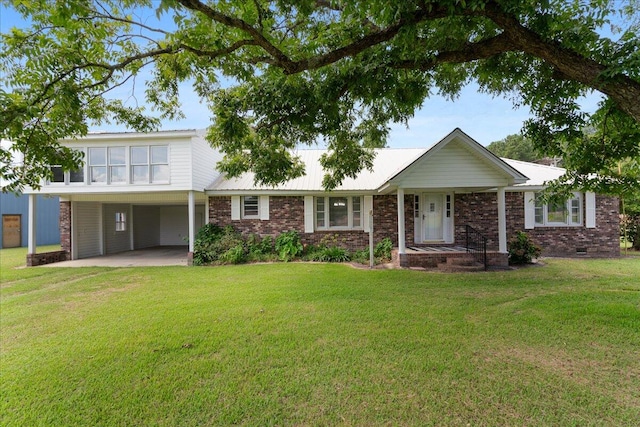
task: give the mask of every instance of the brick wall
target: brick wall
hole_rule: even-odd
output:
[[[617,198],[597,196],[596,229],[588,229],[584,227],[539,227],[532,230],[524,230],[524,194],[520,192],[506,192],[507,239],[511,238],[519,230],[527,232],[535,243],[542,246],[544,256],[578,256],[576,249],[586,249],[586,256],[603,257],[619,256],[619,245],[618,234],[619,226],[618,203]],[[222,226],[230,224],[237,230],[246,235],[252,233],[275,237],[285,231],[294,230],[299,233],[304,244],[317,244],[324,238],[336,237],[339,244],[352,250],[368,247],[368,234],[360,230],[343,230],[317,231],[313,233],[304,233],[304,198],[300,196],[270,196],[270,220],[248,219],[231,221],[231,197],[209,197],[210,222]],[[455,244],[465,244],[465,224],[470,225],[483,233],[488,240],[487,250],[498,251],[497,193],[468,193],[455,195],[454,202]],[[376,243],[388,236],[397,247],[397,197],[393,195],[374,196],[374,239]],[[405,195],[405,237],[407,245],[414,245],[413,195]]]
[[[619,200],[615,197],[596,195],[596,228],[587,228],[583,225],[578,227],[538,227],[528,230],[524,230],[524,193],[520,192],[513,193],[507,193],[507,234],[509,238],[520,230],[526,232],[535,243],[542,247],[542,256],[551,256],[574,257],[578,256],[597,257],[618,257],[620,253],[619,232]],[[582,211],[584,224],[585,201],[583,197]]]
[[[518,231],[525,231],[535,243],[542,247],[544,256],[556,256],[573,257],[577,256],[608,257],[619,256],[619,229],[618,198],[597,195],[596,200],[596,228],[591,229],[584,226],[574,227],[539,227],[529,230],[524,230],[524,192],[506,192],[506,203],[507,239],[509,239]],[[477,229],[488,238],[488,250],[498,250],[498,240],[497,202],[496,193],[471,193],[467,194],[455,194],[455,238],[458,243],[464,243],[465,223]],[[586,253],[578,253],[576,249],[586,249]],[[583,217],[585,207],[583,202]]]
[[[318,230],[313,233],[304,233],[304,196],[271,196],[269,204],[270,220],[251,219],[231,220],[231,196],[209,197],[209,212],[210,222],[220,226],[231,225],[238,231],[246,235],[254,233],[259,235],[276,237],[283,232],[294,230],[299,233],[303,244],[318,244],[323,238],[330,239],[336,238],[338,244],[351,250],[355,250],[368,247],[369,241],[369,234],[361,230]],[[383,196],[374,196],[373,200],[374,218],[374,242],[378,242],[388,236],[397,247],[397,198],[394,194]],[[411,195],[405,195],[406,240],[407,244],[413,244],[413,208]]]
[[[57,251],[40,253],[32,254],[27,254],[26,263],[28,267],[37,266],[55,263],[65,261],[69,259],[67,251],[61,250],[63,251]]]

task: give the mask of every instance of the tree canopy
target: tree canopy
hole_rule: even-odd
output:
[[[500,157],[530,162],[534,161],[540,158],[536,151],[534,146],[530,139],[520,134],[507,135],[508,136],[501,140],[490,143],[487,147],[491,152]]]
[[[605,163],[640,157],[640,8],[636,0],[620,4],[614,0],[572,1],[493,0],[411,0],[392,2],[385,0],[211,1],[189,0],[69,0],[65,2],[0,0],[23,16],[27,28],[13,28],[1,35],[0,70],[0,137],[12,140],[26,158],[23,167],[1,167],[2,177],[11,180],[13,190],[23,185],[37,186],[51,163],[72,170],[81,159],[57,143],[61,138],[83,136],[91,126],[107,122],[120,123],[140,132],[156,128],[161,118],[180,118],[179,92],[182,83],[190,83],[213,116],[207,139],[226,154],[219,167],[231,177],[252,170],[260,183],[276,184],[305,173],[293,149],[301,144],[325,143],[329,150],[322,160],[328,190],[372,163],[373,148],[385,146],[390,123],[408,121],[433,92],[454,98],[466,83],[475,80],[483,92],[510,98],[517,105],[528,105],[536,117],[524,126],[529,136],[544,154],[580,157],[564,164],[579,178],[598,171]],[[111,94],[146,73],[151,73],[144,89],[145,100],[155,109],[155,116]],[[606,99],[593,117],[580,110],[577,99],[593,90],[602,93]],[[611,191],[611,182],[582,180],[605,191]],[[585,129],[595,130],[595,139],[586,136]],[[157,19],[147,19],[148,11],[154,9]],[[1,151],[0,161],[8,159],[8,152]]]

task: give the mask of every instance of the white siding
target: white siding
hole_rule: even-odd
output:
[[[112,205],[103,205],[103,224],[104,234],[105,254],[111,254],[131,250],[131,241],[130,237],[131,229],[131,217],[129,205]],[[124,212],[126,216],[126,230],[122,231],[116,231],[116,225],[115,218],[116,212]]]
[[[101,205],[98,203],[74,203],[72,207],[73,211],[74,223],[72,226],[74,237],[75,256],[78,258],[84,258],[102,255],[102,245],[100,220],[101,218]]]
[[[222,159],[222,154],[218,151],[213,149],[202,136],[192,138],[191,148],[193,161],[192,162],[192,188],[197,191],[203,191],[205,187],[215,180],[219,174],[216,170],[216,163]]]
[[[137,249],[152,247],[160,245],[160,206],[134,206],[133,209],[133,224],[132,222],[134,237],[134,248]]]
[[[423,158],[413,165],[404,173],[394,179],[394,183],[403,188],[423,188],[482,187],[503,186],[508,184],[508,177],[497,170],[495,166],[474,154],[459,142],[453,141],[441,149]]]

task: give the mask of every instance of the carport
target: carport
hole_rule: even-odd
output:
[[[188,266],[188,246],[160,246],[158,247],[148,248],[100,256],[66,261],[50,264],[43,265],[43,267],[138,267],[161,266]]]

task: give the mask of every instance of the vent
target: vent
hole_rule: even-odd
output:
[[[586,255],[587,253],[587,248],[576,248],[576,254],[579,255]]]

